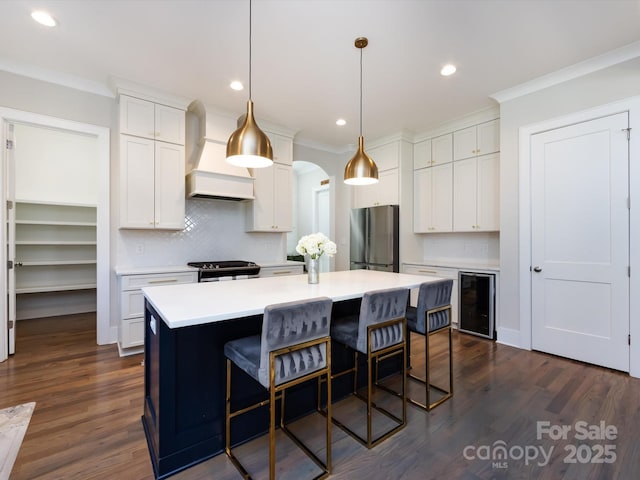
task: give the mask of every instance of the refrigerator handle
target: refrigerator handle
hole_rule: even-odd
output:
[[[365,263],[370,262],[370,209],[366,208],[364,212],[365,214],[364,225],[365,229],[364,236],[364,255]]]

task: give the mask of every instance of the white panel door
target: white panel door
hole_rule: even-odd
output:
[[[281,231],[291,231],[293,222],[293,188],[292,184],[293,180],[292,166],[278,164],[274,163],[273,167],[274,171],[274,194],[273,198],[274,206],[274,225],[276,230]]]
[[[432,231],[439,232],[448,232],[452,231],[453,217],[453,165],[450,163],[437,166],[431,168],[432,172],[431,185],[431,221]]]
[[[481,231],[495,231],[499,230],[499,159],[499,154],[488,155],[477,157],[477,211],[476,230]]]
[[[534,135],[531,140],[532,270],[532,348],[557,355],[625,371],[629,371],[629,279],[628,275],[629,249],[628,168],[627,113],[622,113]]]

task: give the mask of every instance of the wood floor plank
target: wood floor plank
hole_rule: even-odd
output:
[[[334,426],[333,431],[333,478],[340,479],[493,479],[635,479],[640,468],[640,442],[636,439],[640,426],[640,380],[619,372],[539,353],[516,349],[470,335],[454,332],[454,397],[429,413],[408,406],[408,427],[369,451]],[[152,480],[153,473],[141,423],[143,399],[142,355],[119,358],[115,345],[95,346],[95,316],[85,314],[19,322],[17,354],[0,365],[0,408],[33,401],[37,404],[11,476],[11,480],[62,479],[103,479]],[[173,476],[173,480],[239,479],[239,474],[223,454]],[[285,440],[278,447],[278,470],[291,478],[299,479],[308,468],[292,445]],[[576,424],[580,420],[590,427],[605,423],[619,432],[614,440],[577,439]],[[446,382],[446,338],[432,337],[433,366],[440,366],[435,378]],[[264,473],[267,461],[263,438],[243,448],[256,472]],[[292,427],[301,436],[308,434],[318,446],[316,418],[304,418]],[[414,335],[411,350],[415,371],[423,373],[424,339]],[[547,434],[538,437],[539,421],[551,426],[570,428],[566,438],[554,439]],[[595,464],[597,449],[605,444],[614,447],[615,461]],[[509,457],[501,462],[491,457],[497,445],[506,445]],[[540,448],[551,452],[549,463],[541,464]],[[517,457],[527,449],[539,452],[536,458]],[[571,448],[580,449],[582,457],[571,457]]]

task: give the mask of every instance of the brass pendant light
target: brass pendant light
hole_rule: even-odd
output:
[[[227,144],[226,157],[226,161],[232,165],[249,168],[262,168],[271,166],[273,163],[273,153],[270,141],[266,134],[259,128],[254,118],[251,85],[251,46],[252,42],[251,9],[251,0],[249,0],[249,99],[247,103],[247,112],[243,123],[230,137]]]
[[[358,149],[355,154],[347,164],[345,168],[344,177],[344,183],[352,185],[368,185],[378,182],[378,169],[374,161],[368,156],[364,150],[364,139],[362,135],[362,49],[368,45],[368,39],[364,37],[358,37],[355,41],[356,48],[360,49],[360,134],[358,140]]]

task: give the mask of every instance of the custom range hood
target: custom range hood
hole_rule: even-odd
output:
[[[253,190],[253,179],[246,168],[238,167],[226,163],[226,144],[229,137],[236,127],[236,122],[224,115],[215,113],[212,109],[207,108],[202,102],[196,100],[190,104],[187,114],[186,131],[186,150],[187,162],[186,191],[187,197],[219,199],[241,201],[254,199]]]

